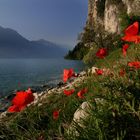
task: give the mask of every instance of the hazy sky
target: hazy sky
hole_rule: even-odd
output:
[[[14,29],[29,40],[33,40],[44,39],[48,40],[62,44],[74,45],[77,39],[77,36],[79,32],[81,32],[84,26],[86,21],[87,11],[87,6],[88,0],[0,0],[0,26],[7,27]]]

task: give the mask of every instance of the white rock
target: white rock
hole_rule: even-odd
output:
[[[68,130],[68,134],[73,134],[71,135],[79,136],[79,134],[76,129],[77,124],[78,125],[83,128],[87,128],[86,127],[83,122],[83,121],[87,119],[87,117],[91,114],[89,112],[91,108],[91,105],[87,102],[83,102],[81,106],[78,108],[74,114],[73,120]]]
[[[80,76],[85,76],[86,74],[85,70],[84,72],[83,70],[81,73],[80,71]]]
[[[74,119],[73,117],[74,122],[76,122],[80,125],[81,125],[81,121],[88,117],[89,115],[88,110],[89,112],[90,107],[89,103],[85,102],[83,102],[81,106],[80,105],[80,109],[79,107],[74,114]]]
[[[3,112],[0,114],[0,119],[1,119],[5,117],[6,117],[7,113],[7,111]]]
[[[38,99],[38,93],[33,93],[33,95],[35,98],[35,100]]]
[[[44,93],[45,92],[42,92],[39,94],[38,95],[40,98]]]
[[[96,73],[96,69],[99,69],[97,67],[93,67],[89,69],[88,68],[88,73],[91,74],[92,74]]]
[[[97,67],[93,67],[92,66],[91,71],[92,74],[96,73],[96,69],[99,69]]]
[[[44,104],[40,103],[39,102],[38,107],[43,105]]]

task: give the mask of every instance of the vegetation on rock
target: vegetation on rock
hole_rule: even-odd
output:
[[[79,42],[72,51],[69,51],[67,55],[66,54],[65,59],[69,59],[78,60],[82,60],[84,56],[88,53],[89,49],[90,48],[86,48],[84,44],[85,43]]]

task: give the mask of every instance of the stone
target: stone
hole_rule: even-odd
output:
[[[80,72],[79,76],[86,76],[86,72],[85,71],[81,71],[83,72]]]
[[[87,71],[89,72],[87,73],[91,74],[95,74],[96,73],[96,69],[99,69],[97,67],[93,67]]]
[[[0,114],[0,119],[4,118],[5,116],[6,118],[7,112],[7,111],[4,112]]]
[[[108,31],[110,33],[120,33],[119,21],[119,17],[118,16],[119,10],[117,5],[108,5],[108,6],[105,10],[104,21],[104,25],[105,31]]]
[[[84,127],[82,123],[82,120],[86,119],[89,115],[88,111],[90,110],[90,104],[87,102],[83,102],[81,106],[80,105],[80,109],[79,107],[74,114],[74,116],[73,121],[77,123],[79,124],[77,125],[81,125],[79,126]]]
[[[38,98],[38,93],[33,93],[34,98],[35,96],[34,100],[37,100]]]
[[[85,129],[86,127],[83,122],[83,121],[87,119],[87,116],[88,118],[90,114],[89,111],[91,110],[91,106],[90,103],[86,102],[83,102],[79,108],[78,108],[74,114],[73,120],[68,130],[68,134],[73,134],[71,135],[79,136],[79,134],[76,129],[75,126],[77,126],[77,125]]]

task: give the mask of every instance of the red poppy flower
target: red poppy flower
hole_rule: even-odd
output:
[[[129,42],[133,42],[137,44],[138,43],[140,43],[140,36],[138,36],[139,28],[139,24],[140,23],[136,22],[134,23],[128,27],[125,31],[125,35],[126,36],[122,37],[122,40]]]
[[[125,69],[121,69],[119,73],[119,76],[124,76],[126,72]]]
[[[133,36],[138,35],[139,29],[139,22],[135,22],[126,29],[125,30],[125,35],[128,36]]]
[[[97,75],[102,75],[103,74],[103,70],[99,69],[95,69]]]
[[[98,50],[96,54],[97,57],[103,59],[106,55],[107,57],[107,49],[106,48],[102,48]]]
[[[53,112],[53,119],[56,120],[57,120],[59,116],[60,110],[56,110],[54,111]]]
[[[125,41],[130,42],[134,42],[136,44],[140,43],[140,36],[129,36],[131,35],[122,37],[122,40]]]
[[[25,91],[28,93],[32,93],[32,92],[31,88],[27,88],[29,89]]]
[[[84,98],[84,96],[83,96],[88,90],[89,89],[85,88],[81,90],[77,93],[77,94],[79,98]]]
[[[139,44],[140,42],[140,36],[137,36],[136,41],[135,39],[135,44]]]
[[[64,94],[68,96],[72,95],[75,91],[76,90],[72,89],[70,90],[64,90]]]
[[[130,45],[127,44],[123,45],[122,52],[123,52],[123,56],[126,56],[127,48],[128,50],[129,46]]]
[[[128,65],[130,67],[134,67],[136,69],[140,69],[140,61],[136,61],[132,62],[129,62]]]
[[[63,81],[66,82],[67,82],[68,79],[75,75],[74,72],[75,71],[71,68],[72,69],[67,70],[69,69],[64,69],[63,74]]]
[[[10,113],[16,112],[20,112],[19,106],[18,108],[16,105],[12,105],[14,106],[10,106],[8,109],[8,112],[12,112]]]
[[[34,97],[31,91],[31,90],[28,89],[27,91],[23,91],[17,92],[15,97],[13,98],[12,103],[13,105],[10,107],[9,107],[8,111],[11,112],[18,112],[22,110],[29,104],[34,100]]]

